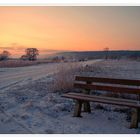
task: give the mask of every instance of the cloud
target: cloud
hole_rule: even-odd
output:
[[[1,44],[0,46],[0,50],[6,50],[13,51],[11,50],[18,51],[22,51],[26,49],[27,47],[28,46],[24,46],[16,43],[12,43],[7,45],[3,45]]]
[[[0,47],[1,50],[13,50],[13,48],[9,47]]]
[[[47,49],[42,49],[39,51],[46,53],[51,53],[62,52],[69,51],[67,50],[59,50]]]
[[[41,49],[40,51],[48,53],[49,51],[49,53],[52,52],[52,53],[55,52],[59,52],[60,50],[47,49]]]
[[[24,46],[16,43],[11,43],[10,46],[12,48],[15,50],[23,50],[24,48],[24,51],[27,47],[28,46]]]

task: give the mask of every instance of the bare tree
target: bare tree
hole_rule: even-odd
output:
[[[7,51],[3,51],[0,55],[0,61],[4,60],[8,60],[10,55],[11,54]]]
[[[39,50],[35,48],[27,48],[26,51],[26,56],[28,59],[28,60],[32,61],[37,60],[37,55],[39,55]]]

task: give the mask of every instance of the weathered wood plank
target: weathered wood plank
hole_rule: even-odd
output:
[[[82,93],[66,93],[69,95],[76,95],[84,97],[87,97],[92,98],[90,97],[95,98],[102,99],[115,101],[124,102],[133,103],[137,104],[139,102],[137,100],[125,99],[120,98],[108,97],[104,96],[90,95],[86,95]]]
[[[76,83],[75,82],[74,87],[77,88],[87,89],[94,90],[107,91],[119,93],[123,93],[136,94],[140,94],[140,89],[136,88],[129,88],[123,87],[109,86],[100,85],[92,84],[93,85],[90,84]]]
[[[76,95],[78,96],[74,95],[64,94],[66,95],[61,96],[64,97],[74,99],[84,101],[99,102],[99,103],[112,104],[121,106],[125,106],[137,108],[140,108],[140,104],[133,103],[123,102],[109,100],[97,98],[92,98],[92,95],[91,97],[87,97]]]
[[[95,77],[88,77],[76,76],[75,79],[77,81],[94,82],[101,83],[116,84],[127,85],[136,86],[140,86],[140,80],[136,80],[122,79],[107,78]]]

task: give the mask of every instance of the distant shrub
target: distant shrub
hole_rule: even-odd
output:
[[[129,59],[134,60],[140,61],[140,54],[139,53],[135,53],[131,55],[130,54]]]
[[[1,69],[3,67],[20,67],[27,66],[35,64],[35,63],[29,61],[17,60],[10,60],[6,61],[2,61],[1,60],[0,65]]]
[[[22,60],[28,60],[29,59],[27,55],[23,55],[19,58]]]
[[[0,61],[7,60],[9,59],[10,53],[7,51],[3,51],[0,55]]]
[[[33,61],[25,60],[27,61],[23,60],[9,60],[5,61],[0,61],[0,68],[9,67],[9,68],[12,67],[21,67],[35,65],[40,64],[42,64],[45,63],[43,64],[48,63],[50,62],[46,60],[42,60],[38,61],[40,60],[34,61]]]

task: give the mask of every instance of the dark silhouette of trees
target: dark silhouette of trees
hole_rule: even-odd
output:
[[[31,61],[37,60],[37,55],[39,55],[39,53],[38,49],[34,48],[27,48],[26,51],[26,55],[29,59]]]
[[[127,57],[130,59],[135,60],[140,60],[140,54],[136,52],[137,53],[134,53]]]
[[[23,60],[29,60],[29,59],[26,55],[22,55],[20,59]]]
[[[35,48],[28,48],[25,50],[26,54],[21,56],[21,59],[24,60],[28,60],[33,61],[37,60],[37,55],[39,55],[39,50]]]
[[[0,55],[0,61],[4,60],[8,60],[10,55],[11,54],[7,51],[3,51]]]

